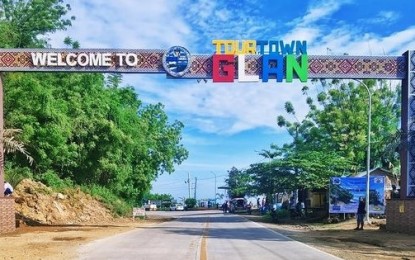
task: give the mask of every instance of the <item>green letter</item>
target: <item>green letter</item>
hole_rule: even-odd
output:
[[[291,54],[286,56],[286,82],[292,82],[293,78],[293,76],[294,70],[301,82],[307,82],[308,72],[308,55],[302,55],[300,56],[301,60],[301,66],[298,62],[295,56]]]

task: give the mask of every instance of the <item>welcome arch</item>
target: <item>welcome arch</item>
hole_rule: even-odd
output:
[[[306,78],[311,79],[390,79],[402,81],[402,96],[401,121],[402,141],[407,144],[400,150],[401,170],[401,197],[399,201],[388,203],[387,208],[388,217],[393,215],[395,220],[388,218],[388,228],[396,230],[406,230],[410,222],[415,227],[415,174],[415,51],[406,51],[402,56],[349,56],[307,55],[306,59],[295,58],[290,60],[294,63],[290,68],[291,72],[286,68],[274,69],[280,62],[287,62],[290,57],[273,56],[269,57],[255,54],[247,55],[236,55],[226,53],[226,48],[223,56],[230,56],[226,59],[219,59],[211,54],[192,55],[184,48],[176,45],[168,50],[152,49],[6,49],[0,49],[0,72],[83,72],[128,73],[166,74],[167,78],[200,79],[211,79],[226,78],[225,82],[231,82],[235,79],[242,81],[256,81],[260,78],[265,81],[265,77],[276,78],[278,82],[284,77],[288,82],[294,71],[302,82],[301,68],[305,68]],[[0,185],[0,207],[13,207],[10,214],[4,217],[0,216],[0,233],[9,231],[14,226],[14,204],[3,198],[3,185]],[[3,87],[0,77],[0,130],[3,131]],[[0,184],[4,181],[3,143],[0,141]],[[248,42],[245,49],[251,49]],[[280,53],[285,46],[281,45]],[[232,53],[238,53],[233,48]]]

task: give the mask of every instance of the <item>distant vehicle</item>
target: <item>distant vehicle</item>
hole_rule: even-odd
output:
[[[146,211],[156,211],[157,209],[157,205],[155,203],[151,203],[149,204],[145,204],[144,207]]]
[[[183,211],[184,209],[184,205],[182,204],[177,204],[176,207],[176,211]]]
[[[184,210],[184,206],[181,204],[175,204],[170,206],[170,211],[182,211]]]
[[[231,200],[230,211],[231,213],[242,212],[246,212],[247,210],[247,200],[244,198],[235,198]]]

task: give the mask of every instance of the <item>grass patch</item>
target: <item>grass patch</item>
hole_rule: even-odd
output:
[[[109,208],[115,215],[120,216],[130,216],[132,211],[132,207],[129,204],[122,200],[117,197],[112,191],[107,188],[101,186],[95,185],[90,185],[88,186],[81,186],[81,190],[84,192],[89,194],[101,202]]]

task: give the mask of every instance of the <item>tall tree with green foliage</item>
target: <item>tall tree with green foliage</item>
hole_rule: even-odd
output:
[[[62,0],[44,0],[40,1],[34,0],[0,0],[0,31],[2,32],[0,38],[0,47],[5,48],[18,48],[41,47],[45,47],[47,43],[47,34],[55,32],[59,30],[65,30],[76,17],[65,18],[67,14],[71,9],[69,4],[64,4]]]
[[[170,123],[162,104],[148,105],[144,106],[131,86],[121,87],[122,79],[120,75],[114,74],[107,76],[97,73],[8,73],[4,75],[5,96],[5,105],[4,109],[6,126],[22,130],[21,140],[26,146],[27,151],[32,155],[34,162],[31,166],[22,156],[17,154],[9,155],[6,161],[9,167],[30,169],[35,177],[40,178],[54,174],[60,178],[70,180],[77,184],[93,187],[97,191],[97,185],[123,198],[131,204],[136,204],[151,187],[151,182],[162,172],[172,173],[175,166],[187,158],[188,153],[181,143],[183,124],[177,121]],[[70,19],[63,18],[70,9],[69,5],[64,5],[62,1],[31,1],[1,1],[2,12],[0,16],[0,47],[16,48],[27,47],[47,47],[45,36],[55,31],[64,29],[70,25]],[[76,49],[80,44],[68,38],[64,42]]]
[[[329,177],[353,174],[364,169],[366,165],[366,158],[368,119],[368,94],[364,86],[356,85],[352,82],[334,80],[330,83],[320,86],[320,90],[316,96],[309,95],[309,88],[305,86],[303,90],[309,110],[304,119],[300,121],[291,102],[285,104],[287,115],[293,119],[287,121],[286,116],[277,116],[277,122],[280,127],[285,127],[294,140],[281,147],[272,145],[270,150],[264,150],[261,154],[268,162],[251,165],[248,171],[253,181],[253,187],[259,193],[271,194],[288,189],[323,188],[327,186]],[[372,104],[371,167],[382,166],[386,167],[391,163],[397,165],[399,159],[395,150],[398,144],[397,137],[400,114],[400,89],[391,86],[383,82],[368,80],[364,82],[369,88],[372,94]]]
[[[34,159],[35,163],[31,167],[34,173],[40,174],[52,169],[62,178],[69,178],[80,184],[97,184],[108,188],[132,202],[138,199],[144,192],[149,190],[151,182],[162,172],[174,172],[174,165],[179,164],[188,157],[188,152],[180,143],[183,124],[177,121],[170,124],[161,104],[143,106],[132,87],[123,87],[111,85],[101,74],[32,74],[14,73],[8,74],[5,81],[7,85],[6,92],[7,100],[16,100],[16,102],[6,102],[5,113],[7,123],[24,131],[22,137]],[[15,157],[13,158],[23,166],[24,162]]]
[[[252,179],[252,189],[257,194],[266,194],[268,199],[273,197],[271,195],[279,192],[290,191],[295,189],[322,188],[327,186],[329,177],[337,175],[349,166],[348,162],[343,158],[332,152],[331,153],[318,151],[305,151],[297,153],[290,149],[273,146],[272,149],[274,156],[270,161],[251,165],[247,171]],[[267,153],[272,153],[268,151]]]
[[[43,47],[46,42],[43,37],[52,32],[63,29],[70,25],[74,17],[68,19],[62,18],[70,8],[70,5],[65,5],[59,0],[31,1],[26,1],[0,0],[0,48],[6,48]],[[33,162],[33,158],[27,152],[24,146],[24,143],[19,140],[17,134],[21,132],[21,129],[13,129],[9,128],[4,131],[1,137],[1,141],[4,145],[6,153],[18,151],[28,159],[30,164]],[[0,73],[2,82],[4,78],[4,73]],[[9,126],[6,123],[5,127]]]
[[[278,116],[278,125],[286,128],[293,137],[294,141],[289,145],[297,151],[320,151],[335,152],[340,156],[351,162],[350,169],[351,173],[359,171],[365,168],[366,157],[368,120],[368,94],[364,86],[356,85],[352,82],[334,80],[328,84],[324,84],[315,99],[308,94],[308,87],[303,87],[303,93],[307,96],[307,100],[310,110],[305,119],[300,122],[296,120],[293,124],[282,116]],[[398,159],[395,153],[388,152],[386,148],[389,143],[393,141],[398,131],[400,114],[400,90],[390,86],[383,81],[366,80],[365,82],[372,94],[371,155],[371,167],[387,165],[388,161],[396,163]],[[287,109],[287,113],[292,114],[292,110]]]
[[[250,184],[251,180],[250,176],[247,172],[242,170],[238,170],[236,167],[232,167],[228,172],[228,178],[224,180],[228,186],[228,194],[230,198],[234,198],[243,197],[250,194]]]

